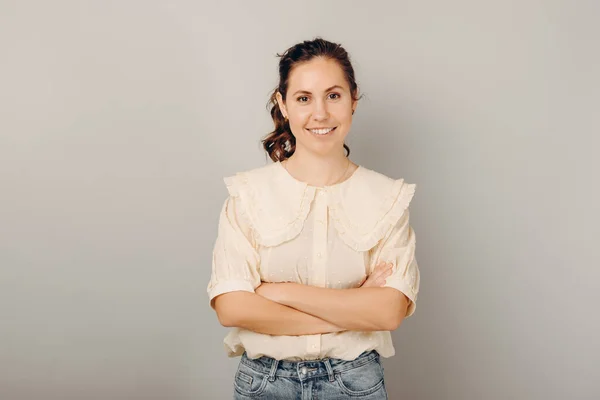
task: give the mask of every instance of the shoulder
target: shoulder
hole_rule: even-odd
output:
[[[239,196],[239,188],[248,184],[254,185],[254,186],[263,184],[264,185],[268,183],[273,178],[276,173],[276,163],[266,165],[243,171],[236,172],[234,175],[224,177],[223,179],[230,195],[235,196]]]
[[[341,236],[347,244],[357,250],[368,250],[377,244],[386,234],[405,214],[415,194],[416,184],[406,182],[404,178],[394,178],[368,168],[361,166],[347,183],[336,188],[331,194],[330,210]]]
[[[356,175],[355,179],[350,180],[350,184],[347,189],[350,190],[361,191],[379,195],[392,191],[396,188],[402,187],[414,189],[416,188],[416,184],[407,183],[404,178],[398,178],[389,176],[377,171],[368,168],[364,166],[361,166],[355,171]]]
[[[404,199],[410,201],[414,195],[416,188],[416,184],[406,182],[404,178],[395,178],[362,166],[356,172],[357,174],[356,179],[350,181],[349,185],[340,187],[341,191],[345,196],[345,200],[350,203],[354,202],[357,203],[364,202],[371,205],[386,203],[386,200],[389,206],[396,200]]]
[[[252,225],[258,242],[265,246],[273,246],[293,238],[299,234],[310,209],[310,205],[315,195],[314,188],[290,178],[280,164],[273,163],[268,165],[244,171],[239,172],[234,175],[223,178],[230,195],[237,198]]]

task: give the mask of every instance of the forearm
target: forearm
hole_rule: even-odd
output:
[[[339,332],[345,329],[323,319],[267,299],[254,293],[242,291],[235,291],[218,296],[215,300],[215,308],[222,326],[244,328],[259,333],[274,335],[282,335],[293,336]]]
[[[397,290],[389,287],[365,288],[337,289],[323,288],[293,283],[286,283],[280,299],[275,299],[279,303],[330,322],[335,325],[349,330],[368,331],[395,330],[400,324],[405,314],[408,301],[404,294]]]

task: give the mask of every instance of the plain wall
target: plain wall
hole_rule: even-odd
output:
[[[416,233],[421,286],[416,312],[394,334],[397,356],[384,360],[387,388],[393,400],[599,399],[600,326],[599,191],[599,5],[598,1],[234,1],[0,1],[0,5],[0,398],[4,400],[229,399],[233,393],[233,375],[239,359],[227,359],[222,342],[227,330],[219,325],[206,294],[218,214],[227,194],[222,177],[269,163],[259,141],[273,127],[265,104],[277,81],[277,54],[300,41],[318,36],[342,43],[351,55],[362,93],[349,140],[354,162],[418,186],[411,207],[411,223]]]

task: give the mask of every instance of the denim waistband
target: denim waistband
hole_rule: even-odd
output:
[[[375,361],[379,361],[380,356],[378,352],[374,350],[364,352],[353,360],[346,360],[334,358],[326,358],[314,360],[291,361],[287,360],[278,360],[265,356],[250,360],[244,352],[239,362],[258,372],[269,375],[269,381],[275,380],[275,376],[292,377],[298,377],[303,379],[324,376],[329,376],[330,381],[334,381],[334,375],[336,372],[340,373],[369,363]]]

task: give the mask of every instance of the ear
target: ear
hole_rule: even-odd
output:
[[[356,101],[353,101],[352,106],[352,114],[354,114],[354,112],[355,112],[358,105],[358,100],[354,100]]]
[[[281,94],[278,90],[276,93],[276,99],[280,110],[284,117],[284,118],[288,117],[287,115],[287,111]]]

